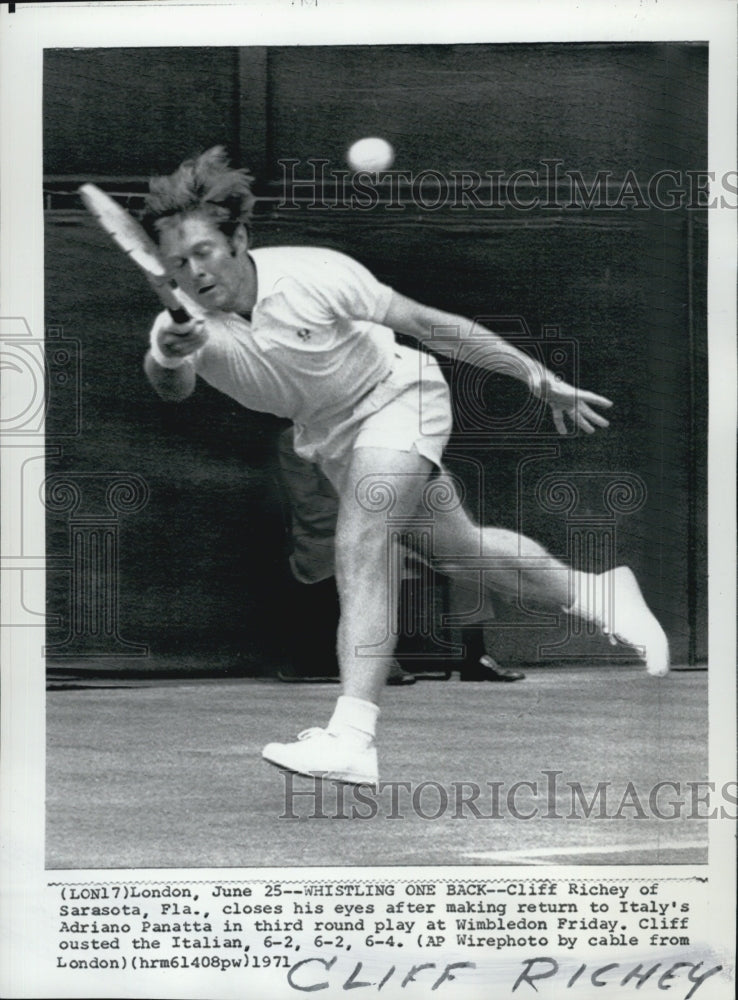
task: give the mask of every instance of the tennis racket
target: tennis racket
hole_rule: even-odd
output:
[[[103,228],[113,239],[118,246],[140,269],[170,314],[175,323],[184,324],[203,315],[202,310],[176,283],[167,272],[159,255],[158,248],[143,229],[121,205],[95,185],[88,182],[79,188],[79,193],[85,206]]]

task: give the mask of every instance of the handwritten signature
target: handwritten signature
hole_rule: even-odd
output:
[[[640,989],[650,979],[661,990],[669,989],[680,981],[687,990],[683,1000],[691,1000],[705,981],[722,970],[722,965],[706,966],[703,961],[682,961],[629,964],[618,962],[592,965],[582,964],[572,970],[550,957],[541,956],[523,960],[521,970],[511,987],[512,993],[525,986],[538,993],[536,982],[558,977],[558,981],[568,989],[576,985],[602,987],[610,986]],[[356,962],[348,973],[335,968],[339,955],[330,958],[314,957],[303,959],[289,969],[286,980],[295,991],[314,992],[337,987],[347,991],[361,988],[380,990],[391,980],[402,989],[417,983],[432,992],[464,975],[464,971],[477,970],[477,963],[469,961],[452,962],[443,965],[433,962],[414,964],[404,972],[393,965],[378,979],[364,978],[363,962]]]

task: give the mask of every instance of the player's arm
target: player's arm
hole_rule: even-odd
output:
[[[393,292],[383,323],[396,331],[413,337],[435,351],[488,370],[506,374],[525,383],[533,394],[542,399],[550,406],[554,423],[559,433],[566,434],[565,413],[574,425],[591,434],[598,427],[607,427],[610,423],[592,407],[608,408],[613,405],[607,398],[578,389],[562,381],[543,365],[493,331],[465,317],[429,307]],[[480,350],[481,343],[490,345],[488,350]]]
[[[196,376],[194,357],[207,341],[207,332],[201,320],[194,320],[182,325],[174,323],[166,312],[157,318],[151,333],[151,346],[144,359],[144,370],[149,382],[160,397],[166,401],[179,402],[191,395],[195,388]]]

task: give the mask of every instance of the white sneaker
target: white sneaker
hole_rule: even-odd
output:
[[[378,786],[378,765],[376,748],[373,743],[368,746],[363,746],[344,736],[319,728],[310,728],[300,733],[295,743],[270,743],[263,750],[262,757],[274,765],[299,774],[347,783]]]
[[[613,643],[618,640],[635,648],[639,655],[645,662],[648,673],[654,676],[663,676],[669,672],[669,650],[667,638],[661,626],[646,604],[635,576],[629,568],[623,566],[592,577],[594,594],[581,595],[572,607],[571,611],[597,624]],[[593,603],[589,603],[589,597],[593,597]]]

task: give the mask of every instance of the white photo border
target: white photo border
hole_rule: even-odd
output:
[[[349,0],[200,3],[165,2],[16,4],[13,15],[5,3],[0,14],[2,125],[1,169],[0,322],[21,317],[32,331],[44,330],[42,181],[42,73],[44,48],[139,46],[142,40],[160,46],[277,45],[579,41],[707,41],[709,45],[709,121],[708,168],[718,179],[736,163],[736,3],[719,0],[649,0],[585,4],[562,0],[499,3],[425,0],[421,24],[412,0],[373,0],[369,18],[366,5]],[[22,626],[24,610],[44,607],[44,512],[42,504],[14,505],[10,478],[18,467],[18,445],[37,456],[37,440],[6,440],[3,447],[2,710],[2,916],[0,957],[3,996],[119,995],[84,986],[74,995],[55,992],[56,983],[38,981],[36,953],[53,938],[54,926],[41,901],[49,876],[44,866],[45,736],[44,629]],[[709,633],[710,779],[719,786],[735,779],[735,630],[736,222],[735,208],[709,211],[708,333],[710,392],[709,429]],[[717,953],[734,955],[735,831],[731,822],[711,823],[709,873],[723,889],[712,902],[710,935]],[[33,540],[23,586],[23,607],[16,607],[13,539]],[[6,416],[25,390],[4,378],[3,406]],[[189,875],[199,881],[227,878],[227,871],[199,869]],[[556,878],[585,877],[589,868],[556,868]],[[383,869],[355,869],[353,877],[380,878]],[[505,868],[506,877],[530,878],[530,868]],[[110,880],[115,872],[85,872],[86,880]],[[259,878],[280,877],[280,869],[258,869]],[[176,996],[196,995],[178,980]],[[648,869],[629,868],[628,877],[648,876]],[[305,877],[325,877],[326,871],[300,870]],[[156,870],[138,871],[137,878],[156,878]]]

